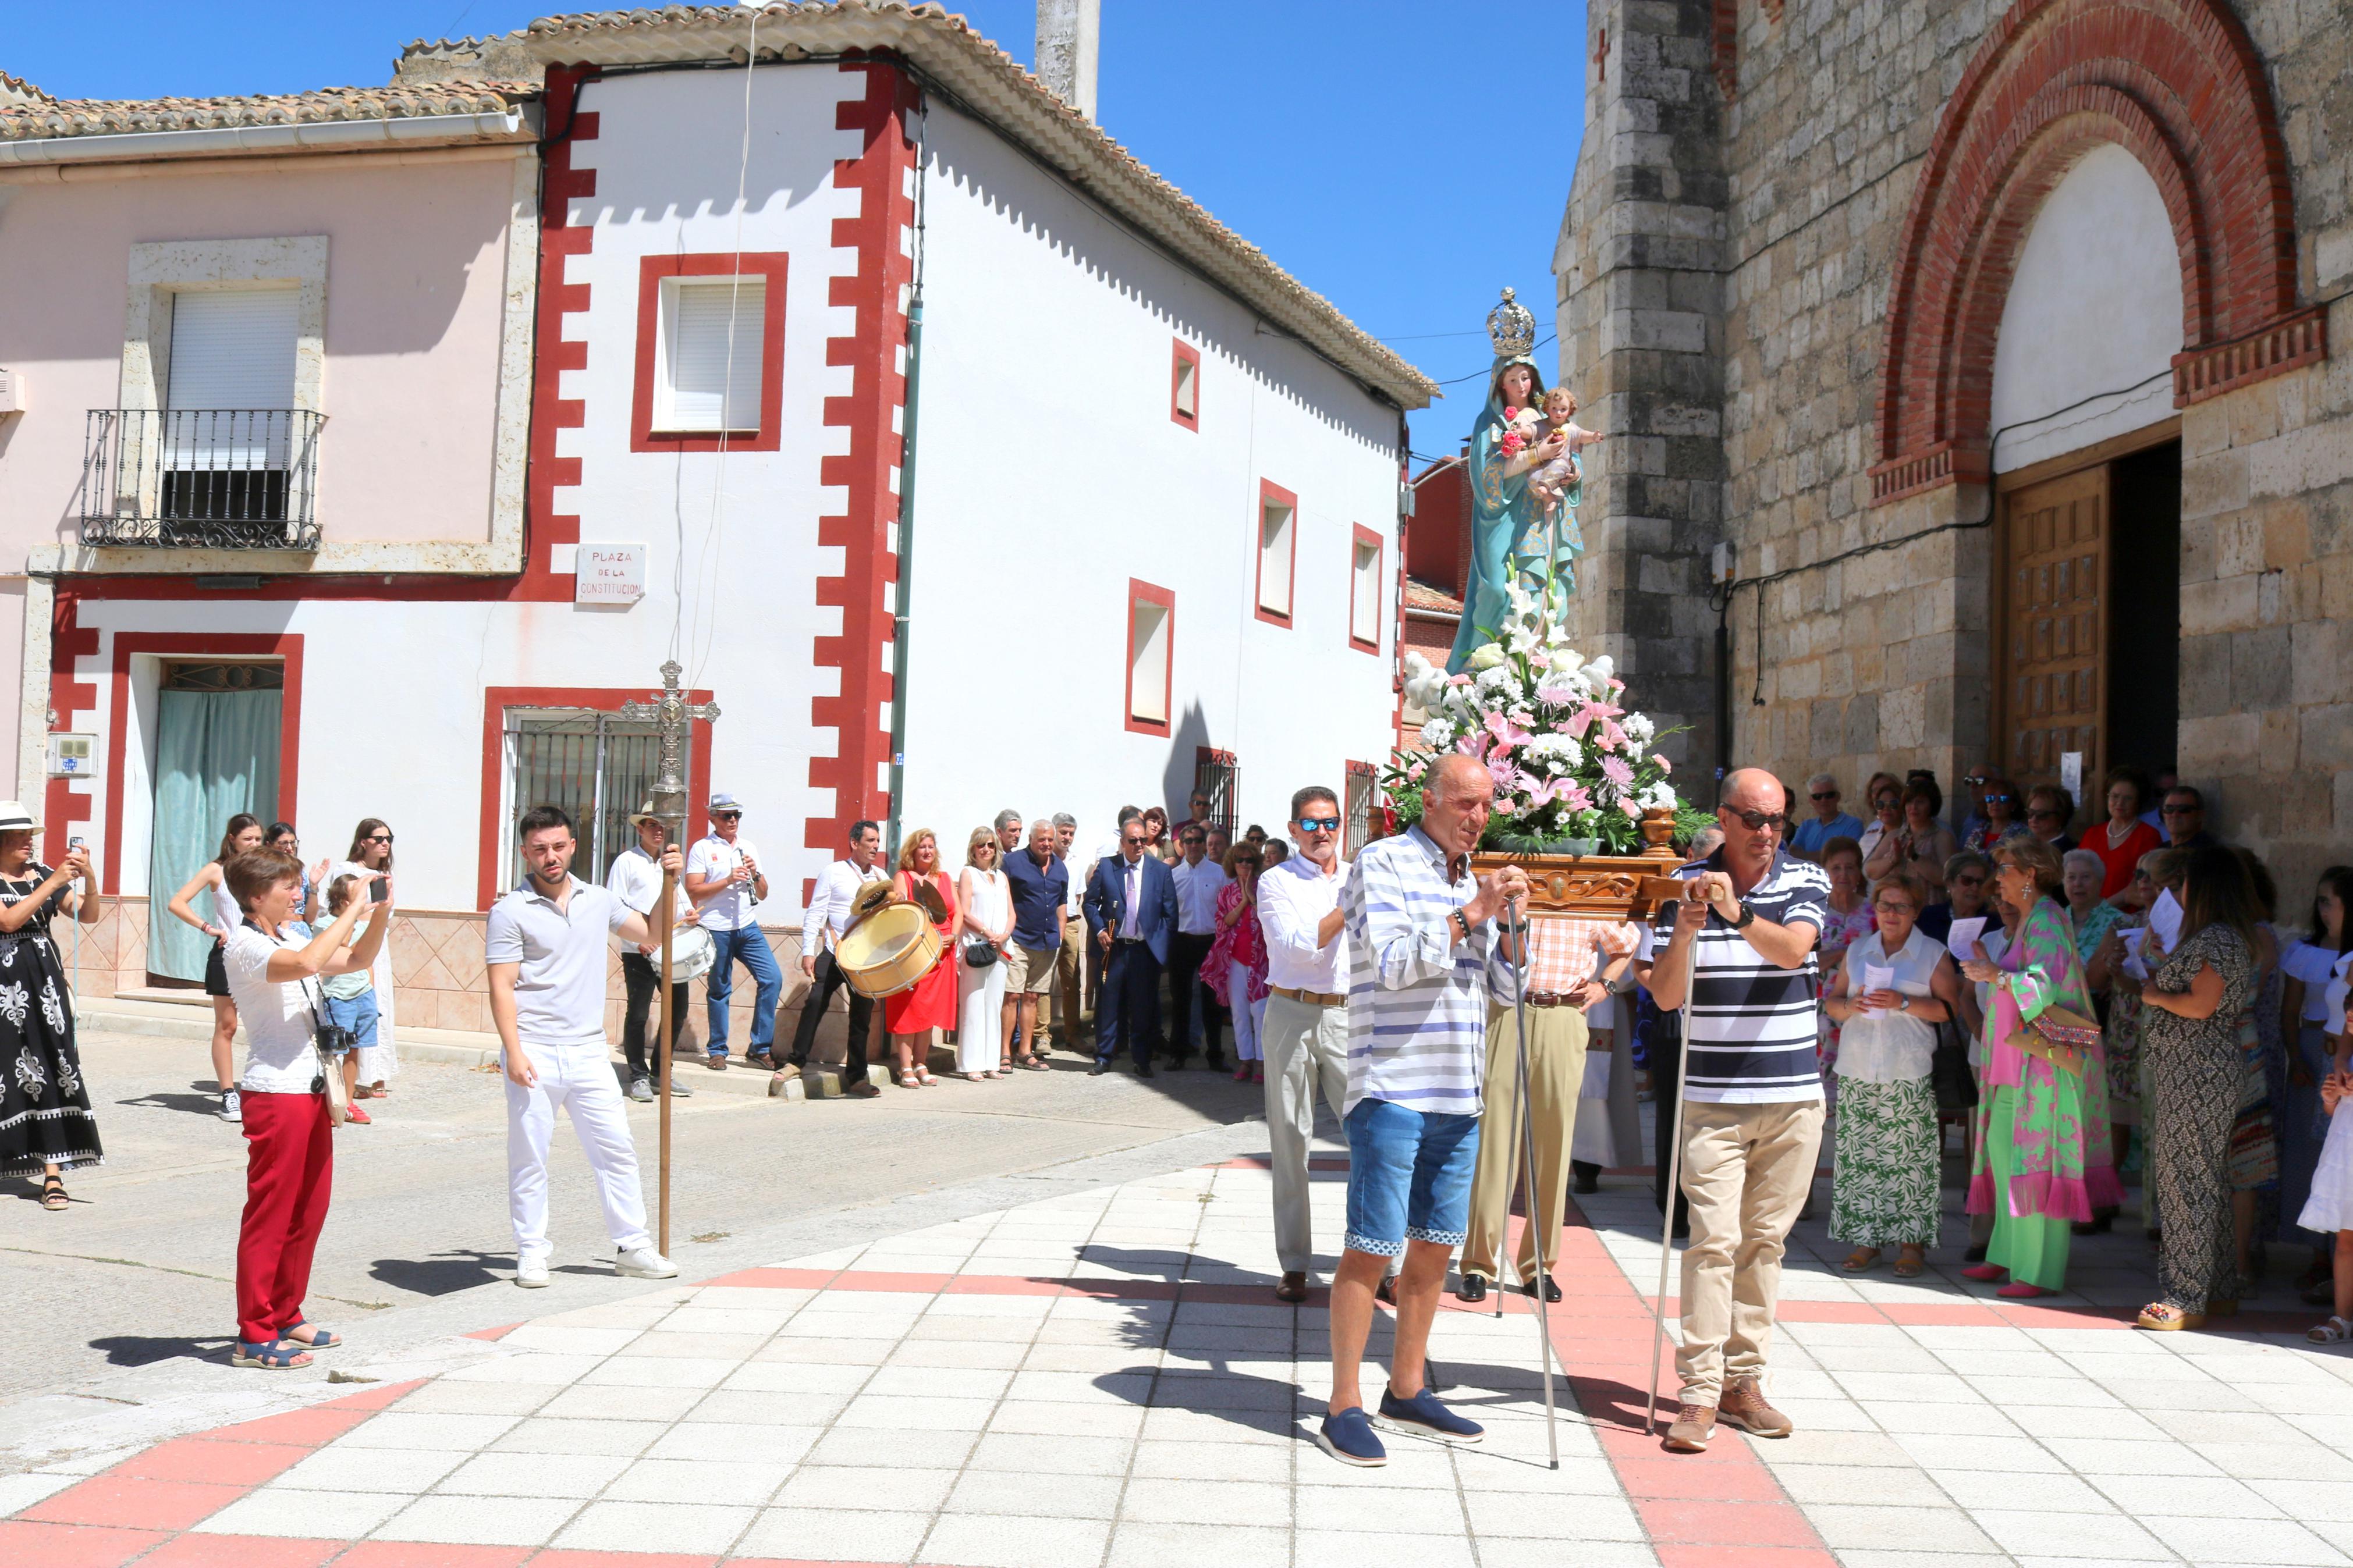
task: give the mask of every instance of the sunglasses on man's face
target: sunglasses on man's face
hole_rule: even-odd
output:
[[[1840,798],[1840,791],[1832,791],[1811,794],[1810,797],[1814,802],[1834,801]]]
[[[2167,805],[2161,808],[2161,816],[2175,816],[2195,815],[2202,811],[2202,807],[2192,805]]]
[[[2048,808],[2040,808],[2030,811],[2029,816],[2030,819],[2038,821],[2062,819],[2062,813],[2055,809]]]
[[[1336,816],[1322,817],[1303,817],[1297,820],[1297,826],[1309,832],[1323,831],[1338,831],[1342,820]]]
[[[1779,814],[1742,810],[1722,805],[1719,811],[1738,820],[1753,832],[1779,831],[1785,825],[1785,817]]]

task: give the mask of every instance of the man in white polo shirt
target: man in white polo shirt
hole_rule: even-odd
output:
[[[1335,793],[1322,786],[1307,786],[1293,794],[1289,830],[1300,852],[1264,871],[1254,893],[1267,952],[1269,994],[1260,1031],[1265,1067],[1264,1090],[1271,1159],[1275,1241],[1282,1278],[1275,1293],[1286,1303],[1305,1300],[1312,1258],[1308,1163],[1318,1087],[1336,1118],[1344,1110],[1347,1083],[1348,1025],[1346,996],[1349,948],[1339,900],[1350,867],[1338,857],[1342,816]]]
[[[596,1180],[619,1274],[646,1279],[675,1278],[677,1268],[652,1247],[624,1102],[610,1061],[604,1026],[607,933],[637,945],[655,940],[644,919],[603,888],[583,882],[569,874],[575,844],[572,821],[559,807],[542,805],[524,813],[517,831],[526,879],[495,905],[488,917],[485,952],[493,1023],[501,1040],[509,1121],[510,1206],[519,1252],[515,1283],[529,1289],[547,1284],[547,1152],[556,1110],[566,1109]],[[673,845],[664,849],[660,865],[675,873],[682,863]]]

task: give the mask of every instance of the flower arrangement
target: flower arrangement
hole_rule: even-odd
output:
[[[1494,807],[1482,847],[1516,854],[1639,854],[1644,847],[1639,825],[1647,810],[1672,810],[1681,839],[1713,819],[1685,805],[1668,780],[1672,765],[1654,748],[1662,734],[1649,716],[1623,706],[1624,687],[1607,655],[1588,660],[1574,649],[1535,596],[1516,583],[1508,585],[1510,607],[1497,638],[1474,649],[1463,671],[1451,676],[1413,653],[1406,660],[1405,699],[1430,716],[1420,734],[1428,752],[1398,752],[1383,774],[1384,788],[1399,826],[1419,819],[1422,784],[1433,752],[1467,753],[1485,763],[1494,782]]]

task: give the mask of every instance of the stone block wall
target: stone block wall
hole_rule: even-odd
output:
[[[1583,641],[1620,655],[1641,704],[1695,722],[1686,755],[1711,763],[1715,616],[1703,597],[1706,550],[1721,532],[1743,586],[1732,605],[1731,755],[1797,781],[1827,767],[1855,795],[1870,769],[1930,766],[1947,782],[1989,755],[1991,495],[1983,484],[1949,484],[1872,506],[1888,314],[1906,215],[1944,108],[1991,30],[2029,9],[2003,0],[1595,0],[1588,21],[1588,125],[1556,258],[1563,371],[1609,433],[1584,513],[1590,561],[1576,624]],[[2268,855],[2294,901],[2319,865],[2353,856],[2353,303],[2329,310],[2329,360],[2184,408],[2179,768],[2215,794],[2216,829]],[[2237,0],[2276,107],[2296,226],[2295,297],[2308,305],[2353,289],[2353,0]],[[2101,28],[2129,31],[2136,9],[2186,11],[2198,0],[2116,0]],[[1908,541],[1823,568],[1813,565],[1869,543]]]

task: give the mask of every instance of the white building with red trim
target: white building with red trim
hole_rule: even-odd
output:
[[[188,110],[186,130],[136,132],[82,104],[0,108],[0,178],[20,191],[0,223],[0,272],[75,237],[71,308],[0,300],[0,365],[35,390],[0,449],[9,545],[27,557],[20,789],[36,792],[52,732],[97,736],[87,773],[48,785],[48,837],[89,832],[120,898],[157,898],[157,802],[189,743],[166,732],[185,668],[244,668],[283,693],[272,814],[334,851],[361,815],[395,822],[411,969],[442,1011],[406,1021],[479,1028],[473,921],[507,879],[509,824],[535,795],[565,788],[598,820],[607,858],[644,776],[638,737],[608,717],[674,656],[722,718],[697,731],[691,787],[734,792],[777,886],[765,918],[797,925],[801,892],[859,816],[937,830],[948,861],[998,809],[1074,813],[1091,847],[1123,803],[1181,805],[1198,775],[1223,781],[1227,813],[1275,826],[1302,783],[1355,792],[1394,736],[1402,415],[1434,394],[1430,382],[1140,163],[955,18],[878,3],[559,16],[501,39],[413,47],[393,89]],[[174,382],[151,363],[139,392],[124,321],[198,293],[288,286],[294,407],[323,423],[314,458],[270,433],[186,436]],[[163,192],[185,192],[188,250],[160,283],[127,215]],[[260,508],[263,538],[187,527],[189,506]],[[183,332],[182,366],[233,388],[242,360]],[[224,460],[248,477],[126,481],[160,442],[167,472]],[[92,412],[137,407],[163,424],[143,447]],[[470,95],[470,129],[396,100]],[[125,985],[147,968],[126,922],[115,963]],[[99,425],[119,473],[88,494]]]

